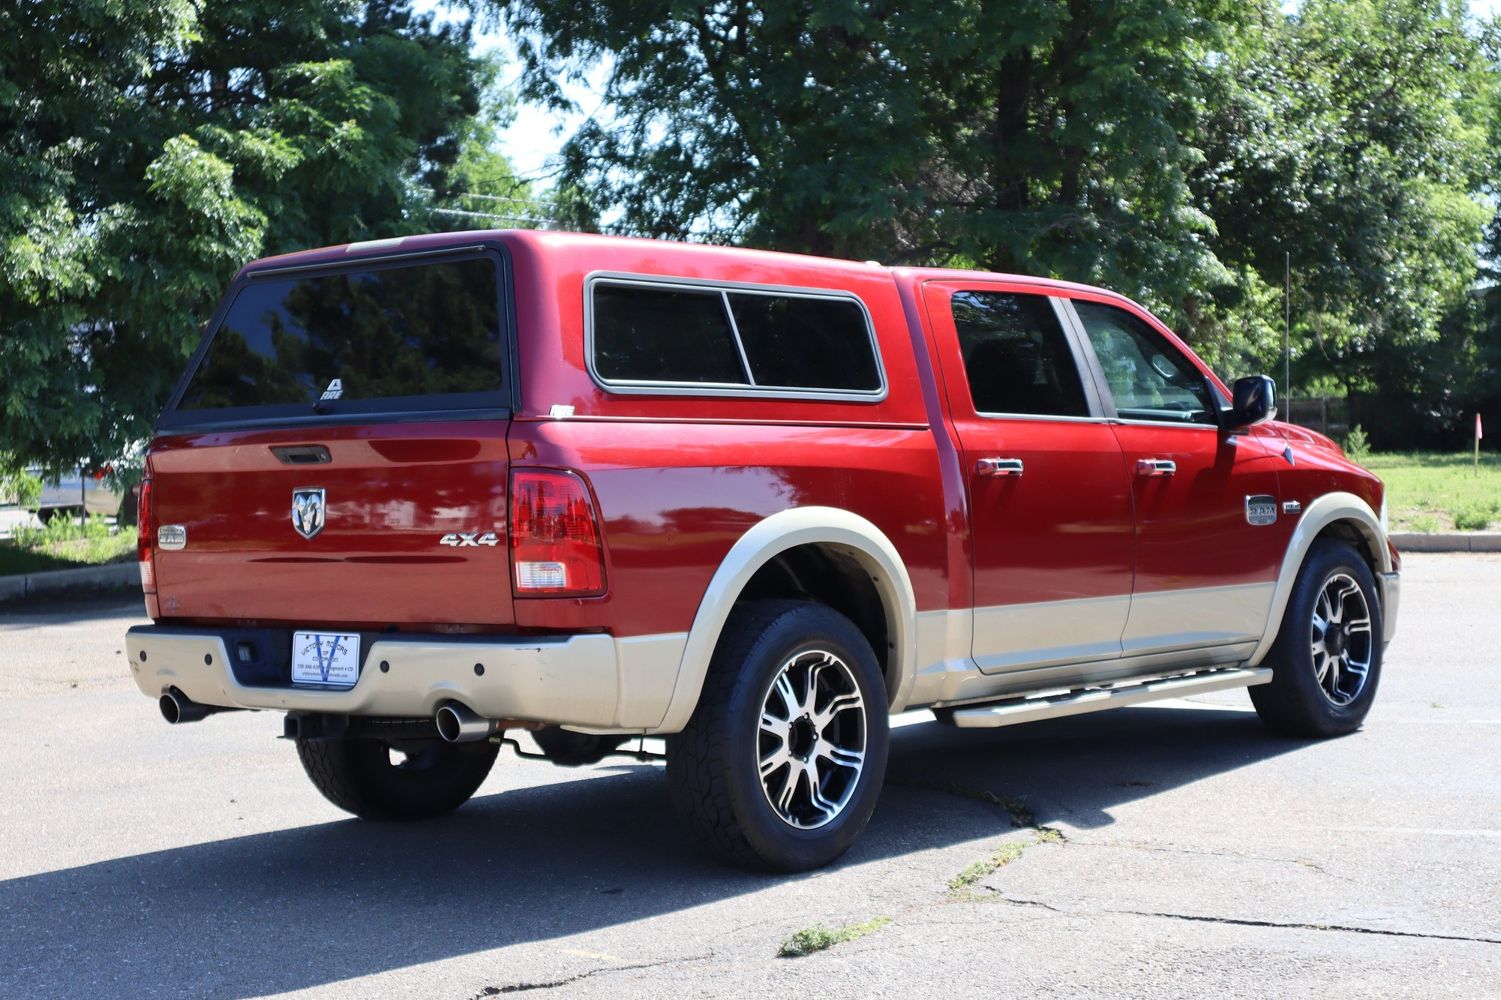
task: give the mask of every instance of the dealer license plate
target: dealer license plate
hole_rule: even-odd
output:
[[[360,636],[356,634],[305,632],[294,632],[292,655],[292,683],[344,688],[353,687],[359,676],[359,656]]]

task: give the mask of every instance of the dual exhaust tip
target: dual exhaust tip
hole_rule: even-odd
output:
[[[485,740],[501,729],[501,720],[483,718],[462,704],[454,701],[447,701],[436,710],[435,723],[439,736],[447,743],[475,742]],[[158,703],[163,718],[172,725],[200,721],[210,715],[231,709],[194,702],[176,688],[170,688],[160,696]]]

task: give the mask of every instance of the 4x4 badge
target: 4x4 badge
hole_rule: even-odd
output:
[[[298,488],[293,491],[291,518],[295,530],[306,539],[310,539],[322,531],[325,523],[325,488]]]
[[[484,546],[495,547],[500,543],[496,532],[490,531],[482,534],[478,532],[459,532],[447,533],[441,537],[439,544],[452,547],[473,547]]]

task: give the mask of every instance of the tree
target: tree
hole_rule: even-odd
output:
[[[1292,254],[1297,384],[1338,392],[1367,392],[1383,379],[1400,392],[1417,388],[1398,359],[1428,348],[1472,280],[1488,179],[1497,175],[1486,137],[1497,79],[1495,49],[1455,0],[1307,0],[1288,12],[1281,3],[1025,1],[1003,7],[978,1],[803,0],[771,7],[732,0],[690,5],[673,0],[488,0],[518,40],[528,98],[565,105],[559,80],[602,64],[612,117],[587,122],[565,147],[565,177],[625,231],[915,264],[957,264],[1083,280],[1123,290],[1158,310],[1212,363],[1227,371],[1281,368],[1283,260]]]
[[[1341,394],[1380,391],[1391,400],[1417,396],[1434,403],[1434,364],[1448,352],[1433,352],[1446,313],[1460,308],[1476,274],[1476,251],[1487,216],[1484,191],[1495,166],[1487,133],[1498,69],[1460,5],[1427,0],[1307,0],[1290,16],[1268,11],[1257,31],[1245,33],[1229,53],[1229,72],[1201,127],[1205,164],[1192,178],[1199,200],[1217,224],[1213,250],[1240,278],[1238,291],[1252,298],[1280,288],[1288,254],[1293,272],[1295,383]],[[1221,317],[1244,315],[1233,295],[1222,295]],[[1270,362],[1269,338],[1261,336],[1254,350]],[[1366,422],[1380,442],[1381,424]]]
[[[722,241],[899,263],[960,263],[1107,283],[1163,304],[1226,276],[1204,244],[1211,222],[1194,205],[1186,179],[1199,154],[1186,140],[1226,29],[1242,17],[1240,4],[1201,0],[1169,5],[1133,0],[1104,5],[1078,0],[1032,0],[1003,6],[971,0],[804,0],[771,6],[728,0],[703,5],[664,0],[494,0],[516,39],[525,70],[525,96],[562,105],[559,77],[605,58],[614,121],[589,121],[564,148],[564,179],[592,196],[597,211],[619,211],[621,228],[643,234]]]
[[[79,0],[66,4],[19,4],[0,8],[0,433],[10,464],[37,462],[54,469],[113,457],[145,436],[224,285],[240,264],[261,254],[422,229],[426,190],[449,196],[462,137],[478,108],[484,71],[470,54],[469,26],[416,15],[405,0],[276,0],[202,5],[180,0]]]

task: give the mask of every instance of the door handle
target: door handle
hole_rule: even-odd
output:
[[[978,460],[975,471],[977,475],[990,476],[1020,477],[1024,470],[1023,460],[1014,458],[983,458]]]
[[[1150,459],[1138,459],[1136,471],[1138,475],[1151,477],[1162,476],[1172,476],[1176,471],[1176,464],[1173,460]]]

